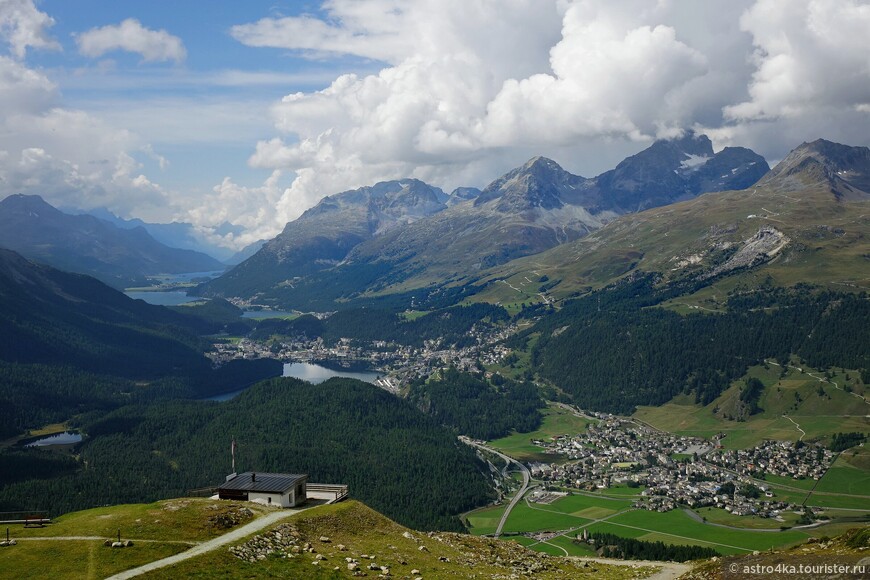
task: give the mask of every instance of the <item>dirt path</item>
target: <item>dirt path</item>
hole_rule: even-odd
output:
[[[649,561],[641,560],[623,560],[603,558],[585,557],[572,557],[571,559],[578,561],[619,566],[644,567],[652,567],[659,568],[659,571],[646,578],[645,580],[673,580],[691,571],[692,566],[689,564],[670,562]]]
[[[122,580],[135,577],[150,571],[173,565],[177,563],[214,550],[225,545],[238,541],[279,521],[306,509],[285,509],[271,513],[217,538],[201,543],[182,553],[146,564],[142,566],[116,574],[106,580]]]
[[[800,425],[787,415],[783,414],[782,416],[792,422],[800,433],[801,433],[800,437],[798,441],[802,441],[806,433],[800,426]]]

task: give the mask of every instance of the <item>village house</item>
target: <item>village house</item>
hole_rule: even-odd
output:
[[[218,498],[240,501],[250,501],[287,508],[299,506],[307,501],[307,491],[308,475],[247,472],[229,477],[227,481],[218,487]]]

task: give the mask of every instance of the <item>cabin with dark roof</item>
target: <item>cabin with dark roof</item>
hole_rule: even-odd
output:
[[[248,472],[228,477],[226,482],[218,487],[218,498],[240,501],[252,501],[268,505],[274,505],[286,508],[296,507],[304,503],[307,499],[307,488],[308,475]]]

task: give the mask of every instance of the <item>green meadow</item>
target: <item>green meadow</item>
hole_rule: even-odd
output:
[[[522,461],[546,461],[550,462],[560,459],[560,456],[548,454],[540,447],[533,444],[531,440],[550,440],[556,436],[571,435],[584,432],[591,421],[575,415],[569,411],[552,404],[543,410],[543,420],[540,428],[534,432],[526,433],[514,433],[510,435],[490,442],[490,446],[510,456]]]

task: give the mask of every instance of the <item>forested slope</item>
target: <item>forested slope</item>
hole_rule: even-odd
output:
[[[364,382],[334,378],[317,386],[294,379],[275,379],[255,385],[229,402],[180,401],[128,406],[81,425],[88,438],[81,448],[76,474],[12,483],[0,490],[0,510],[35,508],[49,509],[54,514],[105,504],[139,502],[185,495],[189,489],[220,484],[230,471],[230,441],[237,440],[237,470],[309,473],[311,481],[349,484],[351,495],[403,523],[418,529],[461,530],[457,515],[490,500],[490,486],[473,451],[459,443],[452,432],[408,403]],[[30,469],[39,470],[38,461]]]
[[[749,367],[771,357],[785,363],[794,354],[815,368],[835,366],[853,369],[870,369],[870,302],[866,294],[844,294],[814,291],[808,287],[772,288],[729,297],[726,312],[683,315],[653,306],[673,294],[655,289],[653,276],[642,277],[567,303],[563,309],[543,318],[537,325],[513,341],[515,346],[521,346],[534,334],[541,336],[531,349],[533,368],[544,378],[561,388],[570,399],[587,408],[630,414],[636,405],[659,405],[684,392],[692,393],[705,405],[714,399]]]

